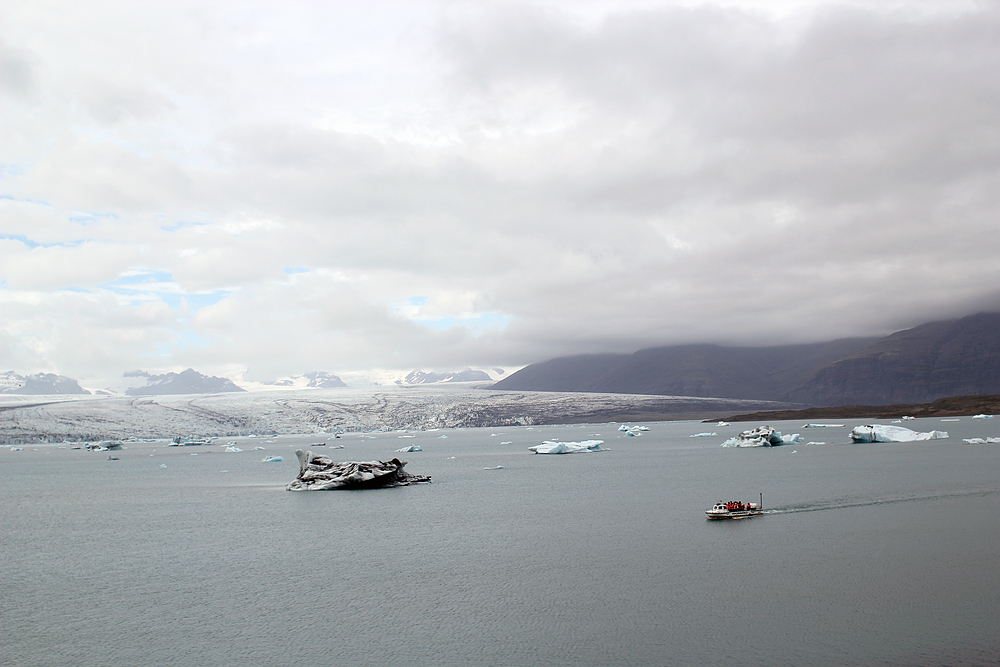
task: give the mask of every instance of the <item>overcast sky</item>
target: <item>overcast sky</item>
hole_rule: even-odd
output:
[[[61,373],[94,387],[129,370],[201,372],[257,382],[314,370],[509,368],[562,355],[681,343],[770,344],[888,333],[927,321],[1000,309],[1000,7],[997,2],[414,2],[4,1],[2,11],[2,134],[0,138],[0,371]]]

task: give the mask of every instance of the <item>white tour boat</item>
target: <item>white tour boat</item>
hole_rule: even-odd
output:
[[[760,498],[760,503],[744,503],[740,501],[730,501],[726,502],[720,501],[711,508],[705,511],[708,519],[716,520],[725,519],[740,519],[763,515],[762,500],[762,492]]]

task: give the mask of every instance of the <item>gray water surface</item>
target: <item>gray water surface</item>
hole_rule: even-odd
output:
[[[238,439],[243,452],[223,454],[222,447],[168,448],[165,442],[128,444],[117,462],[102,454],[43,445],[0,451],[3,501],[3,660],[5,665],[552,665],[994,665],[1000,656],[996,611],[1000,596],[1000,445],[967,445],[961,438],[1000,436],[1000,419],[918,420],[905,424],[917,430],[948,429],[950,439],[898,444],[848,444],[849,428],[802,430],[802,422],[771,424],[826,444],[754,449],[721,449],[720,442],[755,423],[720,427],[692,422],[653,423],[641,437],[628,438],[613,425],[457,430],[343,436],[344,449],[310,447],[318,436]],[[296,447],[312,448],[338,460],[406,459],[411,473],[433,475],[433,484],[371,491],[291,493],[283,489],[297,474]],[[767,515],[737,522],[707,522],[703,511],[717,500],[755,500],[762,491]],[[526,448],[547,439],[575,440],[605,439],[606,452],[554,456],[532,455]],[[398,455],[394,450],[414,443],[424,451]],[[284,463],[261,463],[263,456],[281,454]],[[718,437],[691,438],[702,431],[717,431]]]

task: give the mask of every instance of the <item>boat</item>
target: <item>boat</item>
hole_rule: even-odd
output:
[[[744,503],[740,501],[717,502],[713,507],[705,511],[707,518],[711,520],[732,519],[739,519],[750,518],[754,516],[759,516],[763,514],[762,499],[762,492],[759,503]]]

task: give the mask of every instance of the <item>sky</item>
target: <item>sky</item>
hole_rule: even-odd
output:
[[[349,377],[376,369],[514,368],[558,356],[697,342],[763,346],[886,334],[922,323],[1000,308],[1000,2],[713,2],[213,1],[79,2],[4,0],[0,25],[0,371],[60,373],[97,387],[136,369],[163,373],[185,369],[259,383],[319,369]]]

